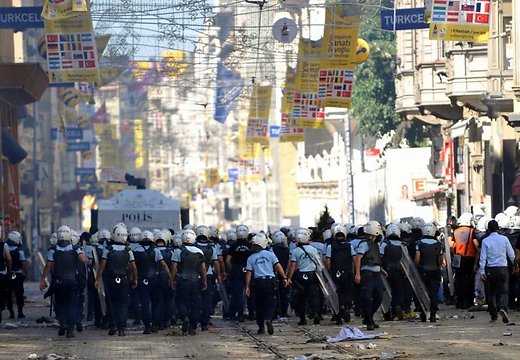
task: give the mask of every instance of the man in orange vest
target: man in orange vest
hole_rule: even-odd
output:
[[[474,305],[475,269],[477,268],[478,250],[478,242],[475,236],[473,224],[473,215],[470,213],[462,213],[457,222],[458,227],[454,231],[452,240],[450,244],[453,253],[452,266],[455,270],[455,275],[454,284],[456,299],[456,308],[462,309],[466,309]]]

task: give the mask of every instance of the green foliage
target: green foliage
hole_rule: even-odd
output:
[[[360,30],[359,37],[367,41],[372,51],[367,61],[356,66],[356,76],[354,86],[352,104],[352,114],[360,123],[360,133],[367,135],[381,135],[395,129],[400,120],[395,110],[395,101],[396,97],[394,73],[391,63],[395,59],[396,51],[395,33],[381,30],[379,11],[375,16],[368,18],[363,18]],[[392,7],[392,1],[383,1],[383,6]]]
[[[321,214],[319,219],[317,223],[317,228],[319,232],[319,233],[323,233],[327,228],[328,230],[333,222],[334,224],[334,220],[330,215],[327,204],[326,206],[325,204],[325,208],[324,210]]]

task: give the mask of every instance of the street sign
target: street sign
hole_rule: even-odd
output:
[[[405,9],[395,9],[395,13],[393,9],[387,10],[381,10],[381,28],[384,30],[397,30],[420,29],[425,29],[430,27],[425,21],[425,8],[407,8]],[[394,21],[395,23],[395,29],[394,26]]]
[[[65,127],[64,130],[64,134],[64,138],[68,140],[82,140],[83,138],[83,129],[78,127]],[[58,136],[58,129],[56,128],[51,128],[51,140],[57,140]],[[64,128],[59,128],[61,132]]]
[[[88,176],[95,175],[96,171],[96,169],[94,168],[77,168],[77,166],[74,170],[74,175],[78,176],[85,175],[83,176]]]
[[[231,168],[229,169],[228,170],[228,177],[229,181],[234,182],[238,179],[239,173],[239,169],[237,168]]]
[[[90,143],[88,142],[78,142],[74,143],[67,143],[67,147],[66,151],[69,152],[82,151],[86,151],[90,150]]]
[[[98,180],[96,176],[94,175],[81,175],[79,181],[80,184],[97,184]]]
[[[0,9],[0,28],[5,29],[13,29],[18,30],[32,28],[43,28],[44,24],[43,19],[41,15],[42,11],[42,7],[5,7]]]
[[[271,138],[279,138],[280,134],[281,126],[276,125],[272,125],[269,127],[270,137]]]

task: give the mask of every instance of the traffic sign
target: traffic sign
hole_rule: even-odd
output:
[[[90,150],[90,143],[88,142],[78,142],[74,143],[67,143],[67,147],[66,151],[69,152],[82,151],[86,151]]]
[[[43,19],[41,15],[42,11],[42,7],[4,7],[0,9],[0,28],[5,29],[14,29],[16,30],[32,28],[44,28],[44,23]]]
[[[422,29],[429,28],[429,26],[425,21],[425,8],[408,8],[404,9],[386,10],[381,10],[381,28],[384,30],[399,30],[418,29]]]
[[[95,175],[96,171],[96,169],[94,168],[80,168],[76,167],[74,170],[74,175],[79,176],[83,175],[88,176]]]

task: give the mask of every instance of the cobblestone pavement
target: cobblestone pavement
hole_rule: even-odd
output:
[[[143,335],[140,327],[129,327],[126,337],[108,337],[105,330],[97,330],[89,322],[82,333],[76,333],[75,340],[57,336],[57,329],[51,324],[37,324],[36,319],[42,316],[48,316],[48,303],[42,300],[42,295],[36,288],[36,283],[28,283],[26,292],[28,305],[26,311],[27,318],[22,321],[5,319],[9,314],[4,310],[4,319],[0,331],[0,360],[34,359],[104,359],[109,360],[190,359],[294,359],[302,355],[315,359],[395,359],[399,358],[414,359],[516,359],[520,351],[520,312],[510,312],[511,324],[490,323],[487,312],[470,312],[446,308],[440,310],[441,319],[435,324],[408,321],[380,322],[381,326],[376,333],[387,333],[382,339],[343,342],[336,344],[328,344],[319,340],[327,336],[335,336],[341,327],[330,324],[328,315],[322,325],[296,326],[293,318],[275,324],[275,335],[256,335],[256,323],[247,321],[240,324],[220,320],[216,315],[213,328],[196,336],[181,336],[179,328],[171,328],[152,335]],[[349,324],[363,329],[360,319],[355,319]],[[16,329],[5,329],[8,323],[16,325]]]

